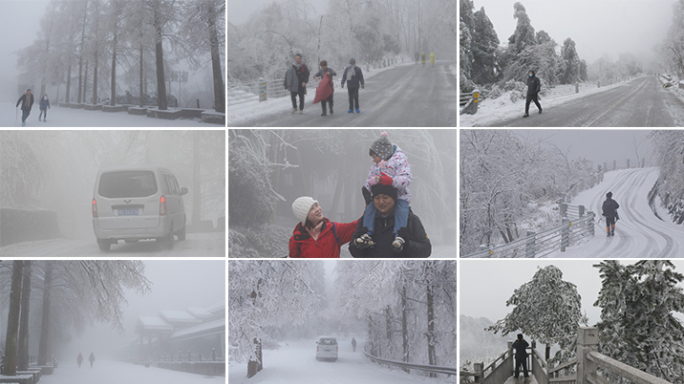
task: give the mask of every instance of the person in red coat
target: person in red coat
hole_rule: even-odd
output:
[[[332,222],[328,219],[323,217],[322,210],[317,201],[310,197],[304,196],[295,200],[292,205],[293,212],[299,222],[295,228],[289,242],[289,256],[292,258],[340,258],[340,247],[349,242],[356,227],[358,220],[350,223],[340,223]]]
[[[334,112],[333,109],[333,99],[334,87],[332,77],[336,75],[336,73],[333,69],[328,67],[326,60],[322,60],[320,63],[321,70],[314,75],[314,80],[322,79],[318,86],[313,103],[315,104],[321,101],[322,111],[321,116],[327,116],[326,107],[326,103],[329,103],[331,116]]]

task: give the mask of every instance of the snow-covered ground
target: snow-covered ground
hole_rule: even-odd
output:
[[[154,383],[173,384],[195,384],[226,383],[225,377],[215,377],[176,371],[152,367],[147,367],[124,362],[104,360],[97,360],[91,369],[86,360],[80,369],[75,363],[71,364],[61,363],[52,375],[42,375],[39,384],[150,384]]]
[[[566,252],[558,252],[548,257],[632,258],[667,257],[684,257],[684,226],[673,224],[662,210],[658,213],[665,221],[658,219],[650,208],[648,201],[648,194],[659,176],[659,170],[655,168],[617,170],[606,173],[604,181],[593,188],[581,192],[570,204],[575,205],[584,205],[587,210],[595,212],[596,218],[595,231],[595,236],[586,238],[580,244],[569,247]],[[617,223],[614,237],[606,237],[605,221],[601,216],[601,206],[608,191],[613,192],[613,197],[620,205],[618,211],[620,218]]]
[[[154,240],[147,240],[129,244],[120,241],[118,245],[112,245],[110,252],[103,252],[99,250],[94,236],[89,239],[67,239],[63,238],[19,243],[0,247],[0,256],[43,257],[64,257],[79,256],[100,257],[105,256],[128,257],[150,257],[154,256],[169,257],[222,257],[226,256],[225,239],[225,233],[188,233],[185,241],[175,241],[173,250],[162,249]]]
[[[334,362],[328,361],[317,361],[315,357],[316,345],[315,340],[305,340],[281,342],[278,350],[263,350],[263,370],[248,380],[246,376],[247,370],[247,364],[229,363],[228,381],[232,384],[334,384],[364,383],[383,384],[407,384],[411,383],[432,384],[456,384],[456,377],[446,378],[442,375],[438,378],[430,378],[406,373],[397,368],[389,368],[374,363],[365,357],[362,351],[363,342],[359,342],[355,353],[352,349],[350,339],[338,339],[339,345],[338,360]]]
[[[289,97],[282,97],[278,98],[270,98],[263,102],[259,102],[257,98],[254,101],[228,106],[227,119],[228,126],[235,125],[239,123],[265,116],[282,112],[291,109],[291,101]],[[403,66],[416,65],[412,62],[405,62],[405,63],[383,68],[373,69],[367,73],[365,66],[361,66],[363,72],[364,80],[374,77],[378,74],[395,68],[399,66]],[[313,75],[312,73],[311,81],[308,85],[308,91],[312,91],[307,97],[306,102],[311,104],[318,82],[313,80]],[[334,84],[335,89],[339,92],[342,88],[340,88],[340,83],[343,69],[337,70],[338,74]],[[455,73],[455,69],[451,70]]]
[[[484,99],[479,102],[477,114],[473,115],[464,114],[459,116],[459,127],[470,127],[485,126],[517,116],[523,117],[526,99],[524,98],[519,99],[515,102],[511,101],[510,92],[506,92],[495,99]],[[545,93],[541,95],[540,102],[544,109],[560,105],[587,96],[607,91],[621,85],[623,83],[617,83],[599,88],[596,83],[580,83],[579,93],[575,93],[575,85],[559,85],[552,88],[548,88]],[[530,108],[533,113],[537,112],[536,106],[532,103]]]
[[[129,115],[126,111],[120,112],[105,112],[66,108],[55,105],[47,111],[47,122],[39,121],[40,109],[34,104],[26,123],[26,129],[32,129],[48,127],[170,127],[195,127],[212,128],[221,127],[221,125],[204,123],[199,119],[181,119],[173,120],[150,118],[143,115]],[[0,126],[7,127],[21,127],[22,111],[15,107],[16,103],[0,102]]]

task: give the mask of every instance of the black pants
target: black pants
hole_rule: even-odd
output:
[[[291,98],[293,109],[297,109],[297,95],[299,98],[299,109],[302,110],[304,109],[305,88],[300,87],[298,91],[299,92],[291,92]]]
[[[526,358],[520,358],[516,357],[515,360],[515,370],[514,377],[518,379],[519,373],[519,369],[522,364],[523,369],[524,377],[529,377],[528,372],[527,366],[527,362]]]
[[[533,100],[540,112],[543,109],[538,101],[538,93],[531,94],[533,95],[528,94],[527,96],[525,108],[525,114],[529,114],[529,110],[530,102]]]
[[[30,115],[30,109],[26,109],[22,108],[22,122],[25,122],[29,115]]]
[[[331,112],[333,111],[333,94],[332,94],[326,99],[321,101],[322,110],[325,114],[326,110],[326,104],[329,103]]]
[[[356,109],[359,109],[359,87],[351,88],[353,87],[348,87],[349,104],[349,108],[350,110],[354,109],[354,104]]]
[[[43,115],[43,113],[46,120],[47,114],[47,107],[46,109],[42,109],[40,110],[39,119],[40,120]]]

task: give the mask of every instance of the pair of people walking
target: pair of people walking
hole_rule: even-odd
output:
[[[26,126],[26,121],[31,111],[32,107],[34,103],[34,97],[31,91],[31,89],[27,89],[27,91],[19,97],[15,107],[19,107],[21,103],[22,117],[22,126]],[[48,95],[44,94],[39,103],[40,112],[39,117],[40,122],[42,117],[46,123],[47,110],[50,106]]]
[[[77,362],[79,369],[84,359],[81,353],[79,353],[77,357]],[[93,354],[92,351],[88,359],[90,363],[91,368],[92,368],[95,360],[94,352]]]
[[[303,114],[305,95],[307,94],[306,87],[309,81],[310,76],[310,72],[306,64],[302,63],[302,57],[299,53],[295,55],[295,63],[290,67],[286,73],[283,86],[290,91],[292,104],[292,113],[296,113],[298,109],[300,114]],[[327,105],[330,105],[330,115],[334,113],[333,108],[334,98],[333,100],[334,87],[333,77],[338,74],[331,68],[329,68],[326,60],[323,60],[319,63],[321,68],[314,76],[314,80],[321,79],[314,100],[314,104],[321,101],[322,112],[321,116],[327,116]],[[348,113],[360,113],[359,98],[359,88],[363,89],[365,86],[362,69],[356,66],[355,58],[351,58],[348,66],[344,71],[341,82],[341,86],[343,89],[346,81],[349,99],[349,108]]]

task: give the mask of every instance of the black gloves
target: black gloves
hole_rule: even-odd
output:
[[[372,202],[371,192],[364,186],[362,186],[362,194],[364,198],[366,206]],[[366,230],[367,232],[367,229]]]
[[[410,234],[407,228],[405,227],[403,227],[398,230],[397,235],[403,239],[404,241],[404,250],[409,246],[410,240]]]

